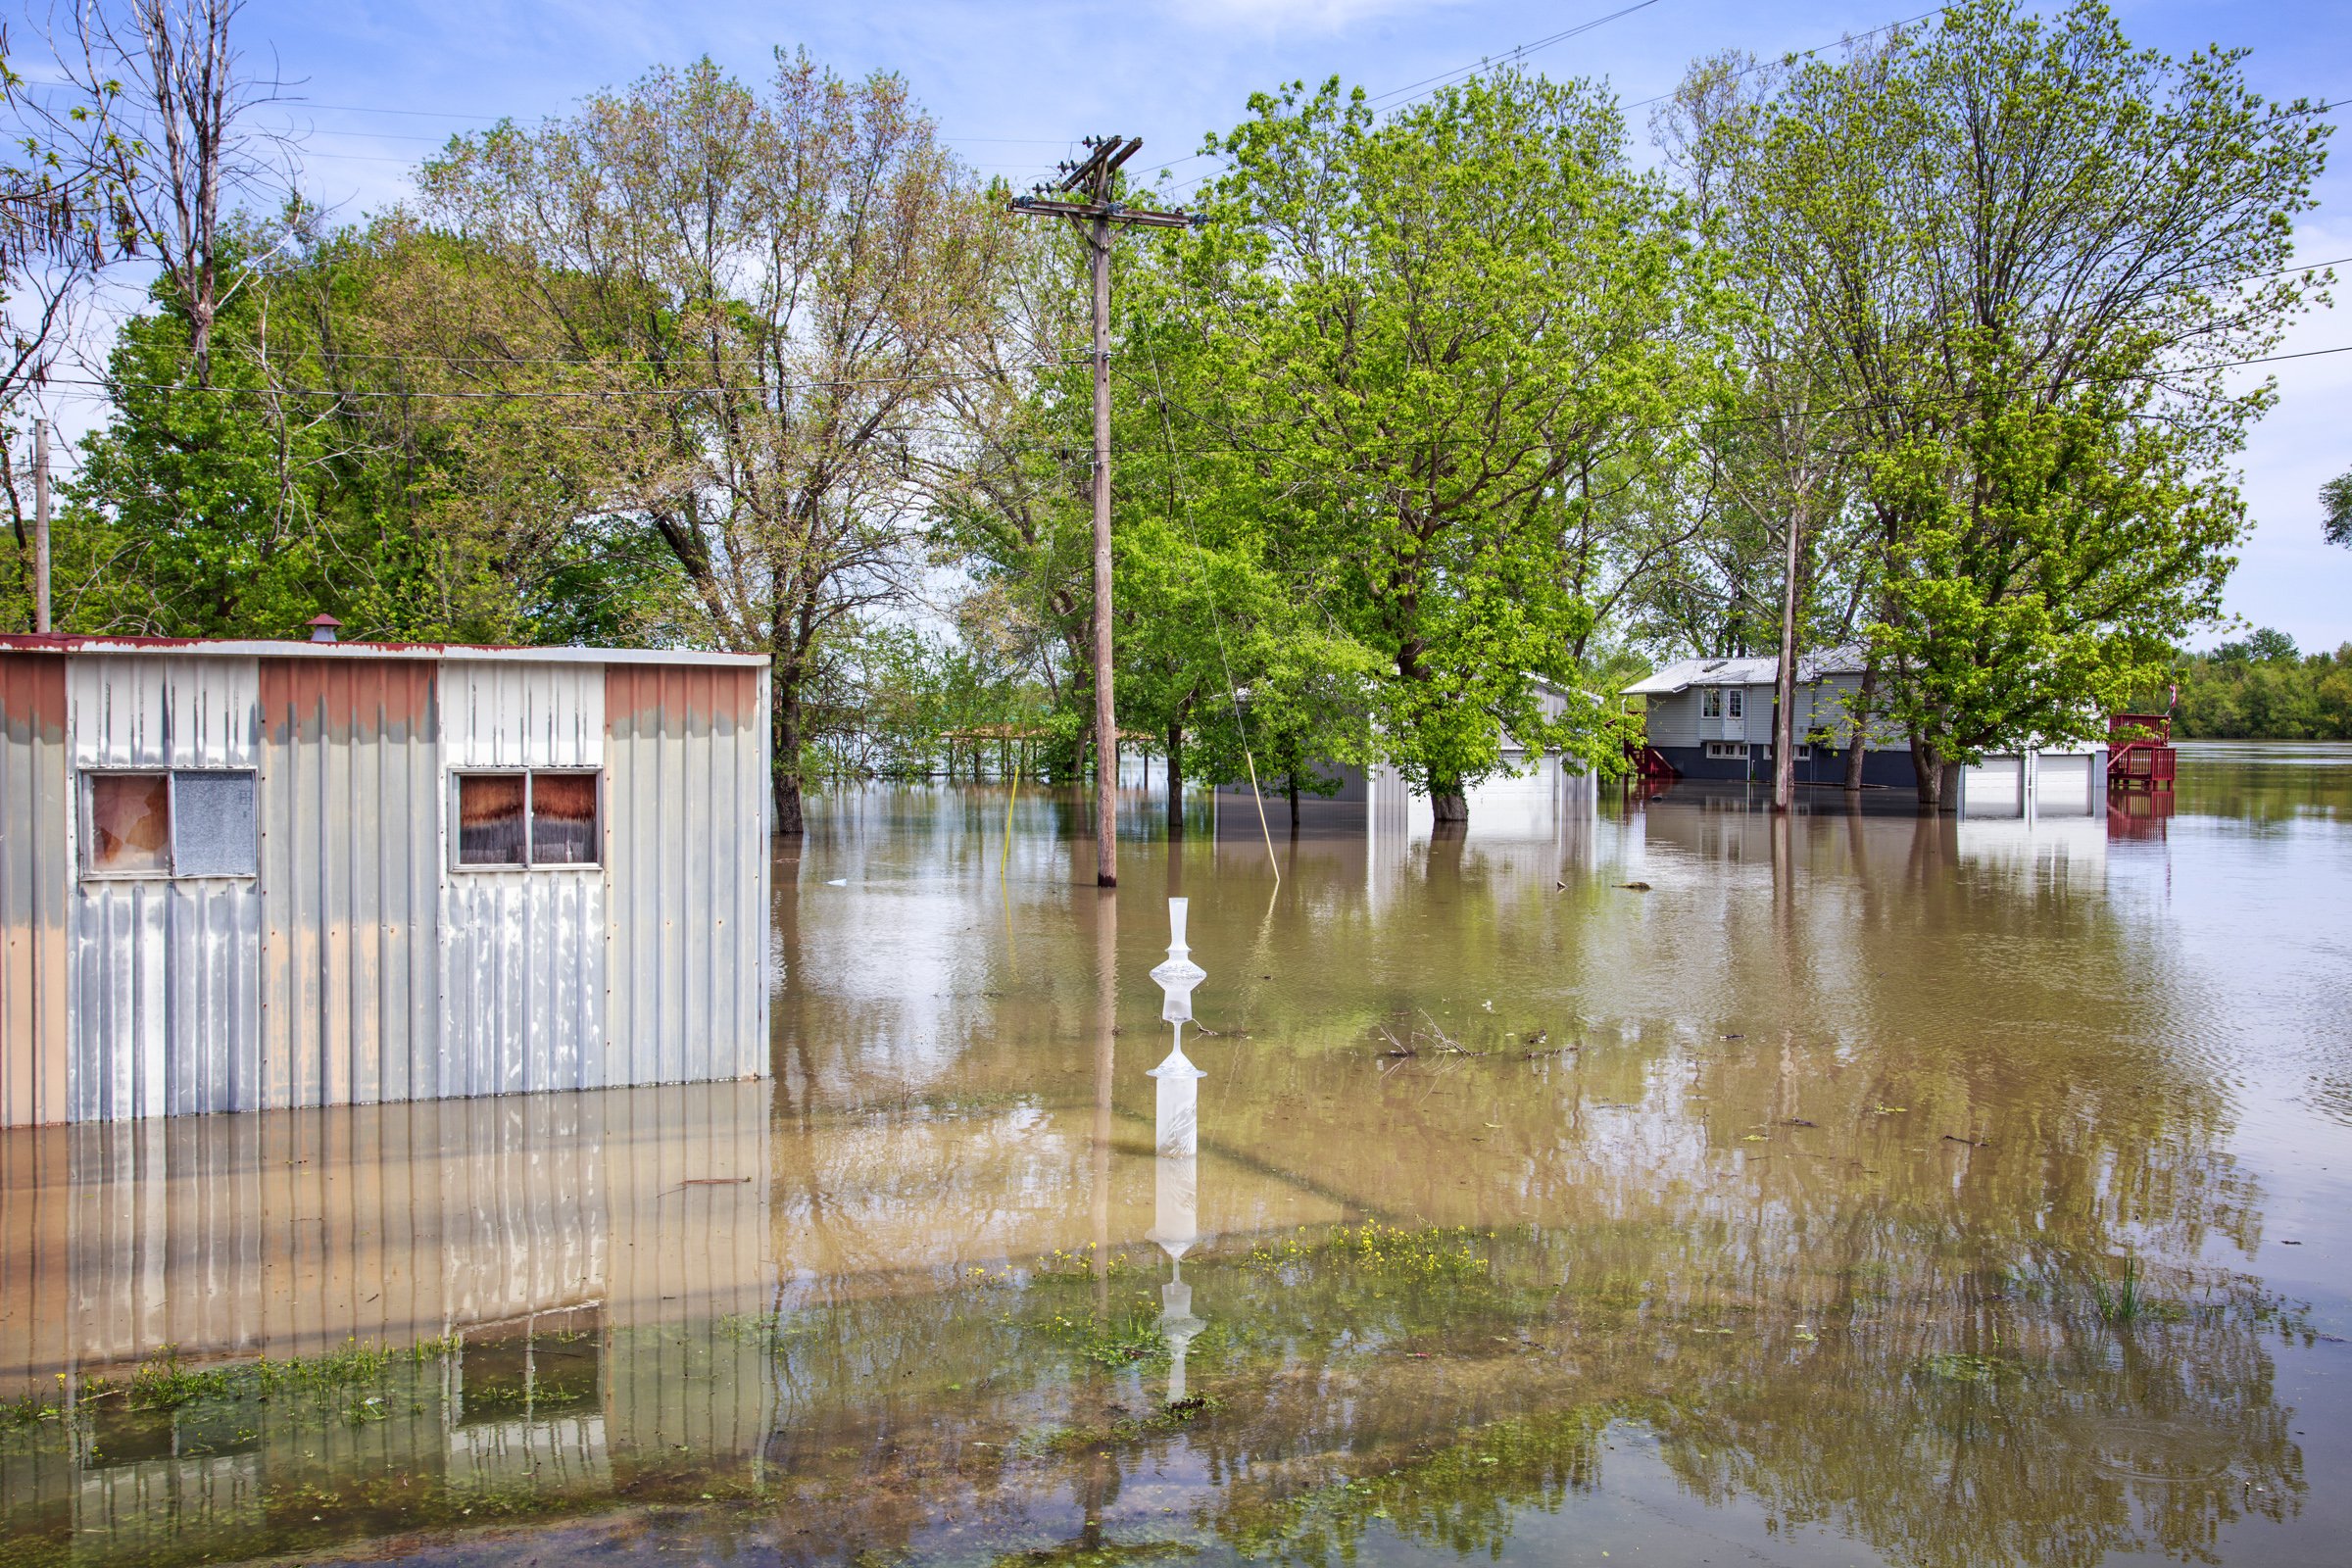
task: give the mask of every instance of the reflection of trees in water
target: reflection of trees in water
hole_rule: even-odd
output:
[[[1598,1434],[1614,1420],[1655,1431],[1664,1461],[1696,1500],[1755,1499],[1778,1521],[1848,1532],[1898,1562],[2074,1564],[2135,1545],[2199,1556],[2234,1519],[2288,1515],[2304,1485],[2265,1341],[2283,1327],[2278,1305],[2236,1277],[2168,1272],[2134,1280],[2129,1307],[2104,1248],[1997,1246],[1900,1223],[1883,1229],[1860,1264],[1799,1246],[1743,1214],[1708,1223],[1610,1222],[1398,1241],[1396,1268],[1303,1235],[1250,1255],[1239,1242],[1187,1261],[1209,1331],[1192,1347],[1193,1387],[1216,1402],[1187,1424],[1152,1418],[1157,1371],[1102,1374],[1066,1327],[1088,1315],[1093,1283],[1077,1264],[840,1303],[789,1319],[774,1353],[793,1368],[764,1460],[787,1518],[817,1521],[808,1556],[828,1556],[844,1542],[930,1550],[942,1527],[1035,1542],[1064,1496],[1085,1495],[1097,1519],[1131,1486],[1175,1473],[1215,1483],[1186,1494],[1193,1537],[1317,1562],[1342,1555],[1374,1529],[1459,1550],[1498,1547],[1524,1508],[1553,1508],[1606,1479]],[[1413,1248],[1453,1245],[1466,1235],[1479,1262],[1471,1273],[1416,1271]],[[1114,1298],[1144,1302],[1148,1269],[1115,1275]]]
[[[1277,896],[1243,876],[1194,880],[1195,929],[1211,972],[1281,974],[1248,1003],[1253,1044],[1217,1047],[1203,1153],[1336,1199],[1355,1212],[1494,1229],[1491,1277],[1420,1287],[1313,1252],[1269,1269],[1214,1248],[1185,1267],[1211,1330],[1192,1348],[1193,1386],[1222,1405],[1178,1430],[1148,1429],[1151,1376],[1102,1374],[1041,1323],[1093,1307],[1092,1282],[1023,1276],[985,1287],[861,1255],[856,1288],[803,1291],[776,1354],[782,1401],[767,1478],[808,1519],[808,1557],[979,1530],[1037,1545],[1068,1541],[1067,1499],[1109,1508],[1129,1482],[1186,1476],[1193,1536],[1319,1559],[1381,1528],[1460,1550],[1502,1544],[1522,1508],[1551,1508],[1603,1477],[1594,1433],[1621,1419],[1654,1429],[1666,1463],[1698,1499],[1754,1498],[1780,1521],[1847,1531],[1897,1561],[2076,1563],[2135,1545],[2197,1557],[2232,1519],[2290,1514],[2303,1482],[2265,1345],[2280,1310],[2244,1280],[2166,1263],[2259,1241],[2261,1194],[2222,1151],[2233,1107],[2189,1042],[2144,1021],[2177,1015],[2145,931],[2046,864],[1969,859],[1949,822],[1800,818],[1776,845],[1768,817],[1653,808],[1647,828],[1659,891],[1640,895],[1523,845],[1418,848],[1387,869],[1341,856],[1328,877],[1302,862]],[[1029,1152],[1028,1178],[1082,1205],[1076,1167],[1099,953],[1085,921],[1022,929],[1024,976],[951,1052],[953,1104],[867,1068],[877,1044],[850,987],[795,1003],[795,1093],[878,1121],[778,1191],[848,1189],[933,1207],[953,1255],[975,1256],[1001,1206],[1037,1200],[991,1167],[922,1189],[889,1176],[895,1143],[931,1118],[1017,1101],[1067,1148]],[[1369,1026],[1428,1007],[1484,1059],[1375,1057]],[[1219,960],[1224,939],[1268,943],[1271,962]],[[2119,1312],[2127,1268],[2158,1305]],[[1530,1059],[1534,1029],[1581,1050]],[[1116,1091],[1130,1115],[1148,1110],[1141,1076]]]

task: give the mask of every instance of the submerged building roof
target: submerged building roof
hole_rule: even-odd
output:
[[[1694,686],[1745,686],[1774,684],[1778,678],[1779,659],[1767,657],[1690,659],[1677,662],[1622,689],[1623,696],[1674,695]],[[1865,664],[1858,647],[1846,646],[1799,656],[1796,676],[1800,682],[1814,681],[1831,675],[1860,673]]]

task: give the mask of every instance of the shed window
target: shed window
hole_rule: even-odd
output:
[[[1721,718],[1723,713],[1723,691],[1718,688],[1702,689],[1700,696],[1700,711],[1702,718],[1714,719]]]
[[[595,775],[578,773],[538,773],[530,780],[531,858],[536,863],[596,863],[597,783]]]
[[[519,774],[486,775],[461,775],[458,782],[460,845],[459,862],[473,865],[527,864],[524,829],[528,776]]]
[[[458,864],[470,866],[589,865],[599,864],[598,775],[592,772],[465,773],[457,778]]]
[[[257,869],[255,779],[251,770],[177,770],[143,772],[92,772],[86,774],[84,870],[101,876],[250,877]]]

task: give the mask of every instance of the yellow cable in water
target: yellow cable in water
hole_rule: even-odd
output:
[[[1013,807],[1016,801],[1021,768],[1021,755],[1020,744],[1017,738],[1013,745],[1014,767],[1010,792],[1008,796],[1004,842],[1002,847],[1000,870],[1001,882],[1005,878],[1007,868],[1012,827]]]
[[[1278,862],[1276,858],[1262,803],[1262,792],[1259,788],[1252,756],[1245,736],[1243,741],[1246,761],[1269,860],[1277,890],[1282,880]]]

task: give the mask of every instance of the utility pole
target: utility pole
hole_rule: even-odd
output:
[[[35,507],[34,563],[35,588],[35,631],[44,634],[52,632],[49,457],[48,420],[37,417],[34,422],[34,473]]]
[[[1192,227],[1203,220],[1194,214],[1130,209],[1111,198],[1114,172],[1142,147],[1142,139],[1115,135],[1084,139],[1090,155],[1078,163],[1061,165],[1059,180],[1042,183],[1029,195],[1012,198],[1015,213],[1068,220],[1085,234],[1092,266],[1094,432],[1093,480],[1095,726],[1098,793],[1098,886],[1116,886],[1115,818],[1118,746],[1112,686],[1112,572],[1110,527],[1110,391],[1108,378],[1111,230],[1113,225],[1171,228]]]

